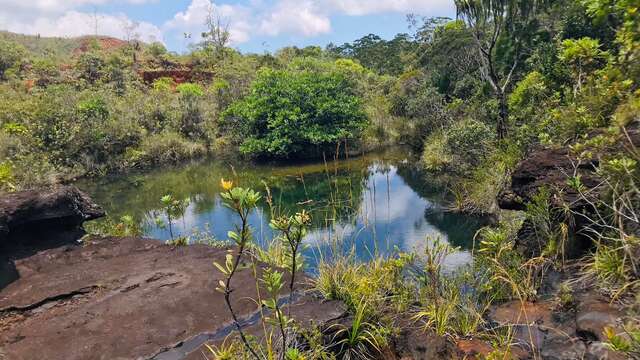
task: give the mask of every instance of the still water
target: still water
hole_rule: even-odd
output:
[[[257,242],[265,246],[274,236],[268,225],[271,211],[291,214],[305,207],[312,214],[313,224],[305,240],[307,246],[305,252],[307,271],[314,272],[321,258],[350,254],[362,262],[378,255],[388,256],[400,251],[423,252],[426,245],[437,238],[461,249],[447,258],[447,265],[451,267],[468,262],[471,257],[469,251],[474,233],[483,223],[478,219],[446,211],[444,192],[415,167],[415,160],[409,152],[403,149],[392,149],[348,159],[282,165],[213,160],[136,174],[129,174],[79,182],[78,186],[84,190],[114,218],[130,214],[142,225],[146,236],[162,240],[170,239],[169,230],[157,225],[155,219],[162,216],[160,198],[167,193],[189,202],[183,217],[175,221],[173,228],[174,236],[193,236],[205,232],[220,240],[226,240],[228,231],[233,229],[238,220],[231,211],[222,205],[219,196],[221,178],[234,180],[235,185],[252,188],[265,194],[268,186],[272,195],[275,209],[271,209],[264,200],[250,218]]]

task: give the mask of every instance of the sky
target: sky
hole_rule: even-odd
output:
[[[275,51],[282,47],[292,45],[298,46],[317,45],[324,46],[329,43],[340,44],[352,41],[370,33],[389,39],[398,33],[408,32],[406,14],[412,13],[424,16],[455,16],[454,0],[214,0],[0,0],[0,30],[45,36],[71,37],[92,34],[107,35],[125,39],[134,35],[146,42],[160,41],[171,51],[184,52],[190,43],[199,41],[207,14],[211,8],[229,28],[231,36],[231,46],[245,52],[263,53]]]

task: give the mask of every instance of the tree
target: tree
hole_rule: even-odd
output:
[[[513,80],[514,72],[518,66],[524,50],[523,42],[535,16],[546,0],[455,0],[458,18],[466,22],[467,26],[472,29],[474,38],[479,55],[479,69],[483,78],[490,84],[499,103],[499,114],[496,131],[499,138],[505,138],[507,131],[508,117],[507,92]],[[508,41],[511,46],[510,54],[503,54],[507,58],[500,58],[498,51],[498,45],[500,41]],[[500,60],[504,61],[508,66],[503,72],[500,68]]]
[[[477,54],[473,51],[474,43],[472,31],[460,20],[452,21],[446,18],[426,18],[418,29],[415,37],[420,45],[417,62],[429,76],[432,84],[449,99],[453,97],[456,86],[466,75],[477,74],[478,68]]]
[[[180,100],[183,113],[181,118],[180,131],[184,136],[191,139],[196,138],[203,137],[204,133],[202,127],[203,118],[199,106],[199,99],[204,95],[204,91],[198,84],[188,83],[184,83],[179,85],[178,85],[176,89],[180,95]]]
[[[209,5],[208,12],[205,21],[206,31],[201,34],[205,50],[212,51],[216,60],[224,58],[225,49],[229,44],[230,40],[229,23],[223,23],[221,16],[216,11],[213,5]]]
[[[396,35],[392,40],[387,41],[374,34],[369,34],[351,43],[346,43],[339,47],[331,44],[327,48],[327,52],[333,53],[335,56],[351,58],[358,60],[362,65],[376,72],[384,74],[401,74],[406,63],[404,58],[414,50],[416,43],[412,41],[409,35],[400,33]]]
[[[360,100],[356,95],[352,84],[344,74],[339,71],[289,70],[262,69],[253,84],[249,95],[242,100],[231,105],[223,115],[226,125],[233,127],[236,134],[241,140],[240,148],[243,153],[261,156],[282,157],[319,155],[323,152],[334,152],[339,143],[356,137],[366,124],[366,117]]]

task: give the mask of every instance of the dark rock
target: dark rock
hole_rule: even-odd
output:
[[[532,151],[525,159],[520,162],[512,173],[510,185],[501,191],[497,200],[499,207],[506,210],[525,210],[542,188],[549,190],[552,212],[549,219],[553,226],[563,223],[568,225],[568,238],[564,246],[564,255],[568,258],[578,258],[593,246],[587,227],[591,225],[589,218],[594,218],[593,200],[599,196],[601,180],[596,172],[599,164],[597,160],[579,160],[567,146],[554,148],[539,148]],[[526,256],[533,257],[540,255],[547,244],[547,238],[536,233],[535,225],[527,219],[517,235],[516,247]],[[597,154],[596,159],[609,153],[616,153],[640,146],[640,130],[636,122],[624,135],[620,135],[619,141]],[[568,184],[568,178],[578,175],[585,191],[581,194]],[[585,194],[593,198],[588,201],[584,199]],[[638,224],[629,224],[634,227]],[[595,133],[590,136],[599,135]]]
[[[517,166],[511,177],[511,184],[498,195],[498,203],[500,208],[508,210],[525,210],[542,188],[549,190],[550,204],[553,209],[549,220],[553,223],[558,224],[566,221],[567,213],[563,210],[568,207],[572,214],[592,213],[593,209],[590,204],[582,198],[576,190],[568,185],[568,176],[579,175],[582,183],[585,187],[591,189],[596,187],[599,183],[599,179],[595,171],[598,162],[582,162],[576,159],[566,147],[562,148],[539,149],[534,151]],[[528,257],[534,257],[540,255],[547,245],[548,238],[536,233],[536,229],[533,223],[527,219],[519,231],[517,237],[516,248]],[[582,230],[587,224],[586,218],[582,216],[575,216],[569,223],[573,225],[569,229],[569,241],[564,244],[566,256],[572,258],[582,255],[591,245],[591,240],[582,234]]]
[[[392,341],[391,347],[397,359],[406,360],[423,360],[446,359],[453,359],[457,358],[457,352],[455,344],[450,341],[446,337],[440,336],[426,330],[422,327],[411,324],[407,321],[403,321],[403,323],[398,325],[401,330],[399,334]]]
[[[98,205],[94,204],[88,196],[74,186],[61,186],[51,190],[37,191],[32,190],[10,193],[0,197],[0,245],[11,237],[15,237],[19,233],[45,227],[66,228],[72,228],[79,227],[83,222],[104,216],[104,212]]]
[[[553,337],[545,342],[544,346],[540,352],[541,358],[545,360],[583,360],[587,347],[587,346],[584,342],[574,338],[568,338],[565,336],[556,336],[558,337]]]
[[[168,246],[158,241],[138,238],[87,239],[83,245],[69,246],[46,250],[14,262],[20,277],[0,291],[0,351],[9,359],[33,359],[34,354],[46,354],[49,359],[124,359],[153,358],[179,348],[178,354],[191,353],[209,338],[222,339],[233,330],[232,320],[223,300],[223,294],[214,290],[221,276],[212,264],[212,260],[224,263],[227,250],[198,245],[183,247]],[[259,314],[259,309],[253,299],[257,298],[255,278],[251,269],[241,269],[234,279],[232,301],[241,321],[248,322]],[[344,313],[338,302],[321,302],[317,299],[302,296],[292,309],[292,315],[302,324],[308,324],[315,318],[321,320]],[[300,276],[301,283],[309,280]],[[282,298],[289,298],[284,292]]]
[[[589,188],[595,187],[598,183],[598,179],[595,173],[596,162],[581,162],[569,153],[569,148],[557,148],[539,149],[531,153],[527,158],[520,162],[512,174],[510,187],[502,191],[498,197],[498,204],[502,209],[511,210],[525,210],[527,204],[531,202],[541,187],[547,187],[555,196],[551,198],[557,206],[565,203],[578,205],[580,201],[579,194],[573,189],[567,185],[568,176],[573,176],[574,172],[580,175],[584,185]]]
[[[608,345],[602,342],[591,342],[587,348],[582,359],[589,360],[600,360],[604,359],[609,360],[627,360],[628,357],[618,352],[612,351]]]

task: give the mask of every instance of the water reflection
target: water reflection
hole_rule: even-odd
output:
[[[114,218],[130,214],[143,225],[147,236],[163,240],[170,239],[169,231],[157,226],[154,220],[160,209],[160,197],[168,193],[179,199],[190,199],[183,218],[174,223],[174,234],[189,235],[196,229],[210,231],[217,239],[224,239],[237,221],[231,210],[221,206],[219,178],[233,179],[240,186],[251,187],[265,194],[267,186],[274,200],[275,209],[271,209],[264,201],[250,219],[258,242],[266,244],[273,236],[268,224],[272,211],[279,213],[292,213],[304,207],[313,215],[313,225],[305,241],[309,246],[306,253],[309,272],[314,270],[320,258],[352,252],[361,261],[377,255],[388,255],[398,250],[423,252],[429,239],[439,238],[463,249],[447,259],[451,266],[469,261],[470,255],[465,249],[470,246],[473,235],[481,224],[481,220],[443,211],[442,189],[432,185],[412,165],[411,155],[400,149],[351,159],[317,163],[304,163],[285,166],[270,164],[233,163],[217,160],[176,168],[164,169],[142,174],[121,176],[78,183]]]

